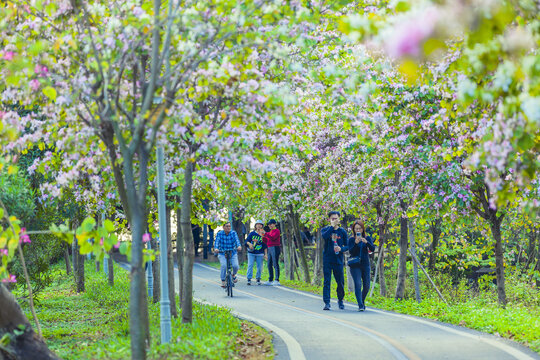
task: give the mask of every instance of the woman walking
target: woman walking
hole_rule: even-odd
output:
[[[265,231],[263,229],[264,223],[258,219],[255,224],[255,230],[250,233],[247,237],[245,244],[247,248],[248,263],[247,276],[247,285],[251,285],[251,281],[253,274],[253,268],[255,261],[257,264],[257,268],[256,277],[257,285],[261,285],[261,276],[263,264],[263,258],[266,259],[267,255],[267,245],[263,241],[263,236],[265,235]]]
[[[271,285],[275,286],[280,285],[279,279],[280,275],[279,261],[281,241],[280,243],[280,231],[277,227],[277,220],[271,219],[268,224],[270,231],[265,234],[263,240],[268,247],[268,261],[267,263],[269,275],[269,279],[264,285]],[[274,279],[274,269],[275,271],[275,282]]]
[[[355,294],[359,308],[358,311],[365,311],[365,299],[370,287],[370,266],[368,250],[373,251],[375,249],[372,238],[370,236],[366,236],[364,223],[358,219],[352,224],[353,236],[348,241],[349,253],[350,255],[348,263],[354,282]]]

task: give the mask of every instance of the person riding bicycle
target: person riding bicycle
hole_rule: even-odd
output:
[[[223,226],[223,230],[217,233],[214,245],[214,252],[218,254],[218,258],[221,265],[221,273],[222,287],[225,288],[226,286],[227,260],[225,254],[226,251],[231,251],[231,262],[233,270],[233,280],[236,284],[237,280],[236,274],[238,271],[239,267],[237,251],[241,251],[242,249],[237,233],[233,230],[231,230],[231,222],[226,222]]]

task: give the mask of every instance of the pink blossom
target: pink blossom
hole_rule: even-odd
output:
[[[5,283],[15,283],[16,281],[16,279],[15,275],[10,275],[8,278],[2,279],[2,282]]]
[[[389,55],[395,58],[400,58],[406,56],[419,56],[421,51],[421,44],[433,33],[437,19],[437,14],[435,8],[430,8],[418,13],[412,18],[406,20],[395,27],[391,35],[386,41],[386,48]]]
[[[37,91],[39,89],[40,85],[40,84],[39,80],[35,79],[32,79],[29,84],[33,91]]]
[[[150,239],[150,235],[149,233],[145,233],[144,235],[143,233],[142,239],[143,243],[145,243],[149,241],[150,241],[151,237]]]
[[[48,73],[48,69],[46,66],[38,64],[35,68],[34,71],[38,76],[42,77],[46,77]]]
[[[26,230],[24,227],[22,227],[19,235],[20,241],[21,244],[26,243],[31,243],[31,241],[28,234],[26,234]]]
[[[120,242],[119,240],[114,246],[115,249],[118,249],[119,248],[121,243]]]
[[[0,249],[0,255],[8,256],[9,253],[7,249]]]
[[[104,241],[103,236],[100,240],[100,246],[103,246],[104,245]]]
[[[14,58],[15,54],[13,51],[8,51],[4,53],[3,58],[8,61],[10,61]]]

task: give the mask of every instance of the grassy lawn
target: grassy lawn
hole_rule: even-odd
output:
[[[395,274],[387,269],[387,286],[389,297],[380,297],[377,283],[372,296],[365,300],[367,306],[430,319],[462,326],[510,339],[529,347],[535,352],[540,353],[540,295],[538,290],[525,285],[525,279],[508,272],[506,284],[506,291],[508,299],[508,305],[505,310],[497,305],[497,296],[495,286],[487,281],[480,293],[472,293],[463,282],[454,287],[446,278],[435,278],[434,280],[443,293],[449,305],[441,301],[422,273],[420,277],[422,301],[417,303],[414,297],[414,287],[412,279],[407,279],[407,300],[394,301],[393,295],[395,290]],[[282,274],[280,278],[280,283],[285,286],[319,295],[321,296],[321,309],[323,305],[322,298],[322,286],[307,284],[302,281],[285,279],[283,263],[281,263]],[[356,304],[355,294],[345,289],[345,300]],[[245,275],[247,271],[247,261],[240,266],[239,274]],[[262,282],[268,280],[268,274],[265,262],[262,277]],[[336,299],[336,286],[333,280],[331,293],[332,299]],[[219,268],[219,263],[207,262],[208,265]]]
[[[78,295],[74,290],[72,275],[65,274],[65,265],[60,264],[54,265],[55,279],[52,285],[39,293],[36,309],[47,344],[57,355],[64,359],[125,359],[131,357],[128,318],[129,281],[127,273],[115,267],[115,287],[110,287],[103,272],[97,274],[93,262],[86,265],[86,292]],[[235,318],[227,309],[194,303],[193,324],[181,324],[180,319],[172,319],[173,336],[170,344],[160,345],[160,313],[159,304],[150,303],[149,307],[151,347],[148,353],[148,359],[269,359],[274,357],[271,334],[251,323]],[[25,308],[28,317],[31,318],[29,310]]]

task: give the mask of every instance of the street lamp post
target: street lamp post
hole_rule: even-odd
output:
[[[161,343],[169,343],[172,337],[171,324],[170,302],[168,284],[168,268],[167,245],[167,229],[164,180],[164,151],[162,146],[157,147],[157,175],[158,181],[157,185],[158,191],[158,206],[159,228],[159,234],[160,242],[159,246],[160,252],[160,266],[161,294],[160,309],[161,313],[160,317],[161,329]]]

